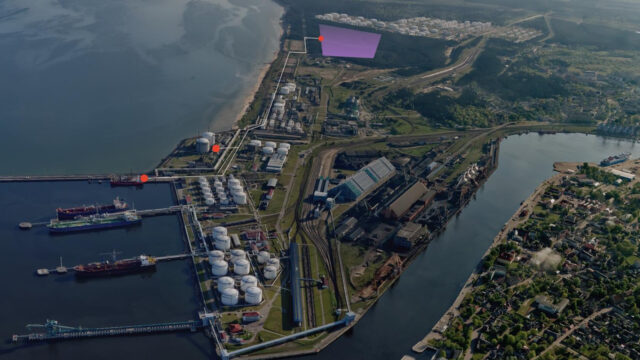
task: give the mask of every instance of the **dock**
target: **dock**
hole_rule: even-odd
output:
[[[187,321],[149,324],[91,328],[73,327],[60,325],[56,320],[47,320],[46,324],[31,324],[27,325],[27,329],[40,328],[45,329],[45,332],[38,332],[22,335],[13,335],[11,339],[14,342],[38,342],[85,338],[128,335],[147,334],[163,332],[185,331],[188,330],[194,332],[198,330],[204,326],[203,321]]]
[[[110,181],[111,178],[119,175],[114,174],[81,174],[77,175],[28,175],[6,176],[0,176],[0,183],[9,182],[43,182],[66,181]],[[154,177],[150,176],[148,182],[149,183],[155,183],[170,182],[174,180],[174,177],[170,176],[160,177]]]

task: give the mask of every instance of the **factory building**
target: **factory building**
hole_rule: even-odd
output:
[[[323,178],[321,175],[316,182],[316,185],[315,190],[313,194],[313,200],[316,201],[326,201],[328,196],[328,192],[329,178]]]
[[[301,298],[300,273],[298,244],[291,241],[289,249],[290,273],[291,284],[290,291],[292,299],[292,318],[294,326],[298,327],[302,326],[303,318],[302,302]]]
[[[417,240],[425,233],[424,229],[422,225],[411,222],[404,225],[396,234],[394,238],[394,247],[398,249],[407,250],[411,249]]]
[[[384,216],[390,219],[399,219],[403,217],[411,208],[413,204],[421,198],[428,190],[426,186],[422,182],[418,181],[411,186],[403,193],[397,198],[393,201],[385,211]]]
[[[271,189],[275,188],[277,185],[277,178],[271,178],[267,180],[266,188]]]
[[[266,171],[270,172],[274,172],[278,173],[282,171],[284,165],[287,159],[287,154],[285,153],[277,152],[272,155],[269,160],[266,167]]]
[[[336,228],[335,233],[336,237],[340,239],[341,238],[343,237],[348,233],[357,225],[358,221],[355,217],[350,217],[343,221],[341,225]]]
[[[339,186],[333,189],[329,194],[341,200],[346,201],[353,201],[366,194],[378,186],[382,184],[395,174],[395,168],[385,156],[373,161],[351,176]]]

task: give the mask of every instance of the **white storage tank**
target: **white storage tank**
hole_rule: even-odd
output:
[[[291,148],[291,144],[287,143],[280,143],[278,147],[279,148],[285,148],[289,150]]]
[[[215,143],[215,134],[212,132],[206,132],[202,133],[201,137],[207,139],[211,145]]]
[[[228,205],[229,204],[229,200],[225,197],[226,198],[221,198],[220,200],[220,204],[224,205]]]
[[[226,289],[234,287],[235,283],[234,279],[228,276],[223,276],[217,280],[218,286],[218,292],[221,293]]]
[[[230,252],[231,256],[231,260],[234,264],[237,260],[243,259],[246,259],[246,254],[244,250],[238,249],[232,249]]]
[[[215,199],[212,197],[206,197],[205,199],[205,203],[207,206],[211,206],[215,204]]]
[[[247,288],[258,285],[258,281],[256,277],[252,275],[246,275],[242,277],[240,289],[245,292]]]
[[[237,305],[239,296],[239,291],[233,288],[228,288],[224,290],[223,290],[221,294],[221,300],[223,304],[229,306],[233,305]]]
[[[277,151],[278,154],[283,155],[287,155],[288,153],[288,149],[286,148],[278,148]]]
[[[238,185],[234,184],[229,187],[231,194],[235,194],[243,192],[243,187],[240,185]]]
[[[280,94],[284,95],[288,95],[289,93],[289,88],[287,87],[281,87],[279,91]]]
[[[279,259],[277,258],[269,258],[271,259],[267,260],[267,264],[268,266],[272,266],[276,268],[277,269],[279,269],[280,263]]]
[[[276,278],[277,274],[277,268],[269,265],[264,268],[264,277],[267,279],[271,280]]]
[[[222,276],[227,274],[228,270],[228,264],[226,261],[222,260],[215,260],[211,265],[211,269],[214,276]]]
[[[196,141],[196,151],[201,154],[208,153],[210,149],[210,143],[208,139],[204,138],[198,138]]]
[[[249,146],[257,148],[262,146],[262,142],[260,140],[254,139],[249,142]]]
[[[259,264],[263,264],[267,262],[267,261],[270,257],[270,253],[266,251],[260,251],[258,254],[257,260]]]
[[[245,296],[245,302],[252,305],[256,305],[260,303],[262,300],[262,290],[259,288],[255,286],[251,286],[246,289]]]
[[[216,238],[223,235],[227,235],[227,228],[222,226],[217,226],[213,228],[213,237]]]
[[[241,205],[246,205],[247,203],[247,196],[245,192],[241,192],[239,193],[233,194],[233,199],[236,204]]]
[[[214,244],[216,249],[222,250],[225,251],[230,249],[230,237],[226,235],[222,235],[215,239],[215,240]]]
[[[214,187],[222,187],[223,185],[221,181],[216,179],[214,182]]]
[[[267,146],[263,147],[262,151],[264,155],[272,155],[274,152],[274,148],[272,147]]]
[[[208,255],[209,263],[212,264],[213,264],[214,261],[219,260],[224,260],[224,254],[222,251],[216,250],[212,250],[214,251],[210,251]]]
[[[234,273],[238,275],[245,275],[249,274],[250,268],[250,266],[248,260],[244,259],[240,259],[235,262],[234,263]]]
[[[275,149],[277,146],[277,144],[276,143],[271,141],[267,141],[266,143],[265,141],[265,147],[270,147]]]
[[[199,179],[198,180],[200,183],[205,182],[206,184],[207,180],[206,177],[202,176],[201,176],[197,178]]]

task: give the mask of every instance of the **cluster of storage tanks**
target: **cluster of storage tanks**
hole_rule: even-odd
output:
[[[247,305],[256,305],[262,302],[262,291],[258,286],[258,279],[254,276],[250,274],[250,264],[245,251],[238,249],[229,249],[230,243],[226,228],[220,226],[213,228],[214,245],[217,250],[209,251],[208,258],[213,275],[217,277],[217,288],[223,305],[228,306],[238,305],[241,293],[244,293],[244,303]],[[264,264],[264,275],[266,279],[275,279],[280,266],[280,262],[278,258],[272,258],[270,253],[266,251],[262,251],[257,255],[257,260],[260,264]],[[233,267],[233,271],[230,275],[229,264],[231,263]],[[239,279],[239,286],[236,286],[236,281],[233,276]]]
[[[231,198],[235,204],[244,205],[247,203],[247,195],[240,181],[231,175],[229,175],[227,185]],[[215,177],[214,184],[215,193],[222,205],[227,205],[231,202],[227,195],[223,182],[226,178],[222,177]],[[200,177],[199,179],[200,189],[205,199],[206,205],[210,206],[215,204],[215,200],[212,189],[209,183],[205,177]]]
[[[262,126],[263,129],[268,128],[275,130],[279,128],[287,131],[288,132],[303,132],[302,125],[300,122],[296,122],[292,120],[284,120],[287,100],[283,97],[290,94],[294,94],[296,90],[296,83],[288,82],[279,89],[277,97],[276,97],[271,110],[268,122],[265,122]],[[293,101],[297,100],[297,96],[293,95]]]
[[[288,143],[282,143],[278,144],[274,142],[270,141],[266,141],[262,150],[263,154],[268,156],[272,155],[276,153],[283,155],[287,155],[291,147],[292,146]]]
[[[212,132],[204,132],[201,136],[201,137],[196,140],[196,151],[201,154],[204,154],[210,152],[212,146],[215,142],[215,134]]]

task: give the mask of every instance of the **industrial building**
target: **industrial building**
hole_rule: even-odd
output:
[[[315,190],[313,194],[313,200],[316,201],[326,201],[328,196],[328,186],[330,182],[328,177],[324,179],[322,176],[317,179]]]
[[[282,171],[284,165],[287,159],[287,154],[278,152],[279,153],[274,153],[269,159],[265,170],[269,172],[274,172],[278,173]]]
[[[267,180],[266,188],[271,188],[271,189],[276,187],[277,185],[277,178],[271,178]]]
[[[394,247],[398,249],[408,250],[412,248],[414,243],[425,233],[422,225],[411,222],[408,222],[397,232],[394,241]]]
[[[367,239],[369,245],[377,247],[381,246],[389,240],[396,232],[397,228],[391,225],[383,223],[379,223],[370,233]]]
[[[392,219],[399,219],[403,217],[412,206],[417,201],[429,190],[427,188],[422,182],[418,181],[411,186],[403,193],[397,198],[393,201],[385,211],[385,217]]]
[[[298,327],[302,326],[303,318],[302,302],[301,298],[300,273],[298,244],[291,241],[289,249],[290,273],[291,284],[290,291],[292,299],[292,319],[294,326]]]
[[[340,239],[341,238],[343,237],[348,233],[357,225],[358,221],[355,217],[350,217],[343,221],[341,225],[336,228],[335,233],[336,237]]]
[[[330,194],[340,200],[347,201],[353,201],[364,195],[385,182],[395,174],[395,168],[385,156],[373,161],[348,178],[340,185],[330,191]]]

